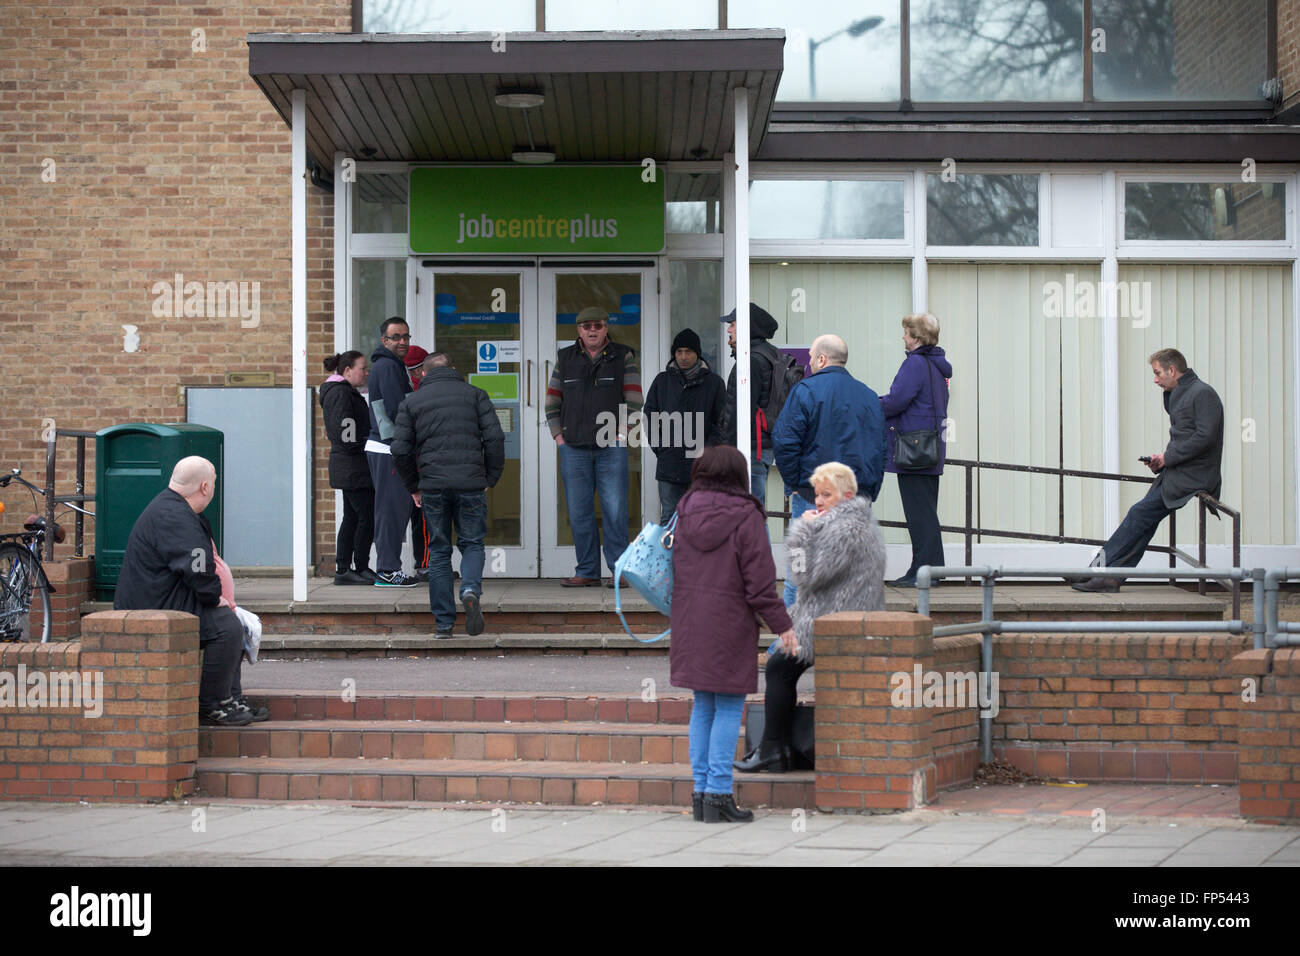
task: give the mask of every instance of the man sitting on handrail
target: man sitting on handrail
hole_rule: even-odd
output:
[[[1223,405],[1216,392],[1188,367],[1185,357],[1173,348],[1158,350],[1149,357],[1155,384],[1163,390],[1163,404],[1170,418],[1170,440],[1164,451],[1142,459],[1157,477],[1146,496],[1131,507],[1123,521],[1105,544],[1095,564],[1104,567],[1136,567],[1161,521],[1203,490],[1217,499],[1220,495],[1224,421]],[[1098,576],[1071,582],[1075,590],[1090,592],[1118,592],[1123,580],[1119,578]]]

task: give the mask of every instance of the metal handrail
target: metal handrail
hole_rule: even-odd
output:
[[[50,532],[45,538],[45,553],[42,560],[52,561],[54,557],[54,512],[56,504],[69,504],[76,514],[74,521],[74,557],[82,557],[84,552],[84,515],[90,513],[74,506],[72,502],[83,503],[96,501],[96,495],[85,495],[86,440],[96,438],[95,432],[66,429],[56,429],[53,436],[47,441],[46,450],[45,519]],[[55,495],[55,481],[56,445],[58,436],[72,437],[77,440],[76,461],[76,493],[69,495]]]
[[[1279,620],[1279,591],[1281,582],[1300,579],[1300,568],[1281,568],[1268,570],[1264,576],[1263,590],[1264,598],[1264,647],[1273,648],[1300,645],[1300,629],[1300,622],[1283,622]]]
[[[946,625],[932,628],[934,638],[976,633],[981,635],[981,666],[983,686],[991,686],[993,635],[1003,633],[1099,633],[1141,631],[1157,633],[1252,633],[1255,650],[1277,645],[1269,643],[1270,636],[1277,639],[1277,583],[1285,574],[1300,578],[1300,568],[1266,572],[1262,569],[1233,568],[1227,571],[1189,570],[1183,575],[1200,578],[1231,578],[1236,584],[1243,580],[1252,580],[1254,599],[1252,607],[1253,620],[1206,621],[997,621],[994,617],[994,590],[998,578],[1085,575],[1122,578],[1141,577],[1159,578],[1166,576],[1162,571],[1121,568],[1028,568],[980,566],[936,567],[925,565],[917,570],[917,612],[929,617],[932,581],[946,577],[962,577],[980,580],[982,591],[981,621],[971,624]],[[979,718],[981,755],[984,763],[992,763],[992,716]],[[1272,601],[1273,617],[1266,616],[1267,581],[1273,580]],[[1300,626],[1286,625],[1288,632],[1300,632]],[[1272,632],[1266,632],[1271,620]]]
[[[949,458],[944,464],[965,468],[965,522],[964,526],[940,525],[940,531],[964,535],[964,559],[967,566],[973,565],[973,540],[975,536],[999,537],[1067,544],[1080,544],[1101,547],[1106,540],[1065,535],[1065,507],[1064,478],[1069,477],[1153,484],[1156,477],[1091,471],[1087,470]],[[1060,479],[1058,495],[1058,535],[980,528],[972,525],[974,489],[973,477],[976,469],[984,469],[1056,476]],[[1198,578],[1198,593],[1206,594],[1206,580],[1230,581],[1233,600],[1233,618],[1240,617],[1240,581],[1228,574],[1196,575],[1184,571],[1175,573],[1179,557],[1196,569],[1206,569],[1206,511],[1222,511],[1231,518],[1233,526],[1232,566],[1239,569],[1241,546],[1240,513],[1203,491],[1196,494],[1199,506],[1198,523],[1198,559],[1177,548],[1176,512],[1169,514],[1169,545],[1148,545],[1147,550],[1169,554],[1169,573],[1147,574],[1133,576],[1168,578],[1171,585],[1181,578]],[[881,527],[906,528],[906,521],[880,520]],[[770,517],[792,518],[788,503],[785,511],[765,513]],[[967,579],[968,584],[975,585],[974,579]]]

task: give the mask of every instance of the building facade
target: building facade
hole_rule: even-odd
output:
[[[304,90],[305,387],[322,381],[321,359],[349,347],[371,353],[384,316],[407,316],[417,345],[444,350],[493,394],[510,437],[508,472],[489,503],[496,574],[551,577],[571,574],[571,540],[540,400],[556,349],[572,341],[574,313],[593,303],[614,314],[613,337],[638,348],[645,382],[667,362],[670,339],[687,325],[702,334],[707,358],[724,374],[729,360],[717,317],[735,304],[737,277],[780,322],[777,345],[799,346],[830,330],[849,342],[851,372],[883,393],[902,358],[900,316],[933,311],[953,366],[949,455],[964,459],[1138,474],[1137,456],[1163,448],[1168,428],[1145,358],[1158,347],[1176,346],[1225,401],[1224,501],[1242,510],[1246,565],[1297,564],[1297,341],[1295,336],[1300,2],[1141,0],[902,0],[804,5],[755,0],[639,5],[558,0],[444,1],[144,10],[17,10],[0,29],[0,258],[0,313],[15,403],[0,442],[0,466],[38,470],[47,425],[89,430],[124,421],[202,421],[227,431],[226,550],[233,564],[284,567],[294,562],[291,100]],[[982,471],[972,481],[973,520],[992,529],[1105,538],[1141,486]],[[299,439],[309,466],[308,563],[331,563],[336,504],[324,474],[328,445],[317,413]],[[1088,549],[983,538],[976,561],[1060,563]],[[657,510],[649,449],[633,454],[632,530]],[[962,469],[950,468],[940,489],[943,521],[961,524],[967,497]],[[1228,527],[1210,520],[1211,563],[1227,564]],[[892,480],[877,505],[880,517],[902,519]],[[897,565],[908,559],[902,530],[887,533]],[[1178,537],[1194,540],[1189,510]],[[783,492],[774,474],[769,508]]]

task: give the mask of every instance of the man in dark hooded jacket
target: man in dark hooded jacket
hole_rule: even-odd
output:
[[[672,358],[650,386],[644,406],[645,421],[643,432],[657,459],[656,472],[661,503],[661,523],[667,523],[690,483],[691,468],[704,447],[725,444],[722,428],[726,399],[724,382],[710,368],[701,356],[701,342],[698,334],[688,328],[677,334],[672,343]]]
[[[401,550],[414,505],[413,497],[406,490],[395,468],[390,450],[397,411],[406,395],[412,391],[410,377],[403,360],[410,346],[410,332],[407,323],[399,317],[389,317],[381,326],[381,344],[372,355],[368,389],[370,434],[365,446],[366,456],[375,490],[374,537],[376,552],[376,587],[414,587],[419,582],[401,572]]]
[[[766,310],[751,302],[750,309],[751,437],[751,493],[765,503],[768,472],[774,458],[771,442],[771,424],[762,411],[769,399],[775,369],[773,364],[755,347],[767,343],[778,331],[778,323]],[[736,442],[736,369],[734,364],[727,381],[727,396],[722,427],[724,443],[734,446]],[[720,319],[727,324],[728,341],[733,359],[736,353],[736,312],[734,309]]]

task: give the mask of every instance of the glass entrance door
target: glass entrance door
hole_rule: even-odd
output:
[[[538,421],[542,418],[536,395],[536,361],[528,361],[537,351],[536,270],[531,265],[511,267],[422,267],[418,294],[420,321],[413,330],[413,344],[448,354],[455,369],[469,382],[489,392],[505,435],[506,468],[496,486],[487,490],[488,515],[484,577],[536,577],[539,572],[538,547]],[[459,568],[460,552],[453,550],[453,565]]]
[[[633,348],[641,379],[642,397],[660,367],[656,270],[653,263],[636,263],[623,266],[556,266],[543,263],[539,273],[539,303],[538,344],[541,355],[538,400],[544,403],[546,388],[559,351],[577,342],[576,316],[585,308],[595,306],[609,313],[608,338]],[[561,473],[560,452],[542,414],[538,429],[541,507],[541,577],[567,577],[575,574],[576,562],[573,532]],[[627,448],[628,466],[627,506],[628,518],[627,541],[632,540],[642,527],[646,516],[658,517],[653,455],[638,442]],[[596,522],[604,542],[604,509],[596,498]],[[601,556],[602,574],[607,577],[612,573]]]

